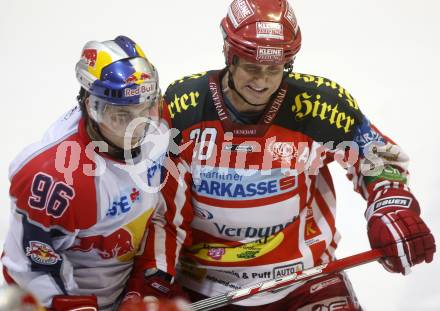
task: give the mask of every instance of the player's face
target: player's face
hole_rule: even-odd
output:
[[[138,145],[142,139],[143,139],[150,120],[157,119],[158,113],[158,105],[151,106],[151,103],[146,102],[141,104],[128,106],[117,106],[110,104],[103,104],[103,107],[97,109],[97,113],[98,115],[96,121],[103,136],[115,145],[123,149],[127,149],[124,145],[126,137],[131,143],[128,149],[131,149]],[[134,127],[130,127],[134,122],[138,125]]]
[[[283,77],[284,65],[264,65],[250,62],[243,59],[239,59],[238,64],[231,66],[231,71],[236,89],[251,103],[258,105],[262,105],[268,102],[273,93],[279,88]]]

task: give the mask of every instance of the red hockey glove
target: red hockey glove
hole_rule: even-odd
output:
[[[53,297],[52,304],[52,308],[48,310],[59,311],[74,311],[78,310],[85,311],[98,311],[97,297],[93,295],[89,296],[77,296],[59,295]]]
[[[130,304],[137,305],[142,302],[144,297],[154,297],[163,300],[169,300],[175,298],[181,298],[189,301],[189,298],[178,283],[174,282],[172,276],[158,269],[156,272],[146,276],[140,274],[132,275],[127,285],[126,295],[123,299],[119,310],[125,310],[122,308]]]
[[[410,267],[425,261],[428,263],[432,261],[434,252],[436,250],[434,238],[429,229],[420,216],[420,210],[418,202],[410,192],[401,188],[389,188],[378,190],[370,196],[368,207],[365,215],[368,221],[368,237],[372,248],[382,248],[385,257],[379,261],[388,271],[393,272],[401,273],[405,275],[410,272]]]

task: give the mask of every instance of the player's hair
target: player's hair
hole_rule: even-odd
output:
[[[85,88],[81,87],[77,96],[77,101],[81,111],[83,118],[87,119],[89,118],[86,106],[85,107],[85,102],[88,97],[90,94]]]

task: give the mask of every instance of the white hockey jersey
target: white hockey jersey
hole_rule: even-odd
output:
[[[91,142],[79,108],[75,107],[51,126],[41,141],[26,148],[10,165],[10,192],[12,213],[2,259],[6,279],[17,283],[34,294],[45,306],[50,306],[53,295],[97,295],[100,310],[109,310],[122,292],[131,270],[133,258],[142,246],[146,237],[145,229],[153,210],[161,199],[154,187],[160,184],[161,161],[166,150],[168,139],[158,134],[151,133],[146,138],[154,142],[154,147],[133,159],[131,165],[112,159],[100,152],[96,142]]]

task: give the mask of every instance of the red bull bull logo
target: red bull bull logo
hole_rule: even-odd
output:
[[[128,84],[129,83],[136,83],[137,81],[141,81],[146,80],[151,78],[151,77],[148,73],[140,72],[136,72],[132,74],[132,75],[127,78],[125,82]]]
[[[115,257],[119,257],[127,254],[127,253],[135,251],[133,244],[132,234],[126,230],[121,228],[107,236],[100,235],[83,237],[76,240],[77,244],[68,249],[69,250],[74,251],[89,252],[95,249],[99,255],[103,259],[110,259]]]
[[[32,261],[38,264],[49,265],[53,265],[60,261],[61,259],[60,255],[57,254],[50,245],[39,241],[30,241],[28,247],[26,247],[26,256],[30,257]]]
[[[86,61],[87,65],[91,67],[95,67],[96,62],[97,58],[97,50],[95,49],[85,49],[82,54],[82,58]]]

